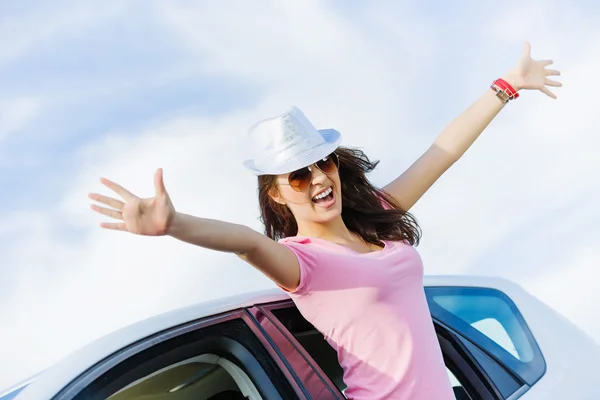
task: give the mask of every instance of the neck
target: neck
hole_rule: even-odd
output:
[[[347,242],[355,240],[355,235],[348,229],[340,216],[340,217],[326,223],[304,222],[298,222],[298,235],[308,237],[318,238],[334,242]]]

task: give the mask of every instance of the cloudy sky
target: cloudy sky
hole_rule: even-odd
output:
[[[335,127],[344,134],[344,144],[363,148],[371,157],[382,161],[372,180],[381,186],[407,168],[430,144],[439,132],[517,61],[525,38],[532,42],[534,59],[552,58],[563,74],[556,102],[538,92],[528,92],[505,109],[473,147],[413,209],[425,232],[420,249],[428,273],[500,275],[519,282],[600,341],[600,322],[589,317],[597,314],[600,255],[600,165],[597,154],[600,146],[597,77],[600,66],[600,6],[590,1],[510,1],[504,2],[382,1],[376,2],[299,0],[194,2],[181,0],[29,1],[0,2],[0,298],[0,388],[31,375],[96,337],[151,315],[205,299],[273,285],[232,255],[209,252],[165,238],[146,238],[98,229],[102,217],[89,211],[88,191],[107,192],[98,182],[105,175],[144,197],[152,194],[154,169],[164,167],[167,188],[180,211],[249,225],[259,231],[255,178],[243,169],[246,130],[251,123],[297,105],[319,127]]]

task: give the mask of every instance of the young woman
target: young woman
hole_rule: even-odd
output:
[[[292,108],[283,114],[261,121],[249,130],[255,158],[244,163],[258,178],[261,214],[266,230],[266,236],[244,226],[186,215],[176,211],[163,183],[162,169],[157,170],[154,179],[156,193],[154,198],[141,199],[115,183],[105,179],[100,181],[121,196],[122,200],[91,193],[89,197],[111,208],[92,205],[92,209],[120,221],[100,224],[105,228],[151,236],[167,235],[198,246],[236,254],[288,292],[305,318],[317,328],[337,351],[347,387],[346,396],[352,399],[454,399],[424,295],[422,263],[414,247],[419,241],[420,232],[417,224],[408,211],[428,189],[470,146],[507,102],[517,98],[519,89],[538,90],[555,99],[546,86],[562,86],[547,76],[560,75],[558,71],[546,68],[552,61],[536,61],[530,58],[530,45],[526,43],[523,55],[515,67],[501,79],[494,81],[489,90],[442,132],[433,144],[408,170],[382,189],[375,188],[365,177],[375,166],[361,151],[339,147],[341,134],[334,130],[317,130],[298,109]]]

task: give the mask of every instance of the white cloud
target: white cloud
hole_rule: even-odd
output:
[[[0,47],[2,51],[0,55],[0,65],[13,61],[32,51],[39,50],[42,45],[50,43],[61,38],[75,37],[98,24],[105,23],[118,16],[133,2],[128,0],[103,2],[100,8],[97,3],[88,0],[79,2],[74,7],[73,3],[47,2],[36,2],[35,6],[25,8],[27,12],[20,15],[4,15],[0,23]]]
[[[102,219],[89,210],[86,193],[102,189],[97,178],[107,176],[143,196],[151,195],[154,169],[164,167],[166,184],[178,209],[191,214],[246,224],[258,230],[255,178],[243,169],[246,129],[251,123],[296,103],[320,127],[336,127],[344,133],[344,144],[362,147],[382,164],[373,179],[381,184],[400,172],[423,151],[446,122],[436,110],[446,107],[459,112],[484,91],[501,63],[519,56],[521,40],[529,28],[507,36],[483,15],[481,26],[465,28],[481,34],[479,43],[457,50],[453,61],[439,58],[445,40],[436,21],[421,10],[404,5],[370,5],[353,15],[310,1],[248,3],[229,1],[220,3],[154,2],[157,24],[174,38],[173,45],[185,51],[186,69],[191,62],[206,76],[229,77],[260,88],[261,98],[253,104],[215,116],[157,117],[130,131],[110,132],[68,156],[77,172],[58,203],[12,216],[0,230],[0,241],[11,244],[3,258],[10,267],[11,292],[0,307],[3,321],[9,321],[14,330],[0,332],[0,359],[12,359],[10,371],[0,367],[0,388],[34,372],[88,341],[119,326],[171,308],[223,294],[272,284],[232,255],[211,252],[164,238],[146,238],[102,230],[96,226]],[[589,222],[600,219],[594,200],[600,193],[593,179],[600,171],[593,152],[599,143],[593,127],[598,125],[594,89],[588,78],[599,68],[599,29],[588,23],[585,37],[574,46],[552,28],[556,14],[552,8],[538,15],[535,8],[520,14],[522,28],[532,26],[547,34],[531,39],[535,53],[553,56],[564,73],[565,88],[558,90],[559,100],[554,102],[537,93],[527,93],[503,112],[466,156],[414,208],[425,233],[421,251],[429,273],[471,272],[500,275],[517,280],[600,339],[600,326],[586,319],[584,313],[593,311],[593,290],[586,299],[579,295],[581,288],[590,288],[600,239]],[[467,76],[463,90],[446,91],[439,85]],[[573,29],[578,18],[571,18],[560,30]],[[577,231],[585,240],[563,240]],[[554,291],[560,288],[568,300],[561,302]],[[431,76],[432,65],[439,65],[439,76]],[[212,97],[216,93],[198,93],[198,97]],[[135,21],[135,14],[127,15],[127,21]],[[490,42],[501,48],[497,55]],[[565,289],[560,282],[573,282]],[[579,10],[568,11],[579,18]]]

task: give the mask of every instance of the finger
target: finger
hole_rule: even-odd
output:
[[[123,220],[123,217],[121,212],[119,211],[95,205],[91,205],[91,208],[95,211],[99,213],[115,219]]]
[[[557,70],[553,69],[547,69],[546,72],[546,76],[560,76],[561,74],[561,72]]]
[[[539,62],[541,65],[545,67],[553,64],[553,60],[540,60]]]
[[[554,99],[556,99],[556,95],[547,88],[546,87],[542,87],[544,88],[540,89],[543,93]]]
[[[103,184],[118,194],[123,198],[127,200],[137,197],[121,186],[105,178],[101,178],[101,183]]]
[[[102,228],[109,229],[125,231],[127,231],[126,226],[124,223],[101,223],[100,225]]]
[[[531,45],[528,40],[524,42],[523,55],[524,57],[529,58],[531,57]]]
[[[158,168],[156,172],[154,178],[155,191],[157,196],[159,195],[163,195],[166,193],[166,189],[164,183],[163,176],[163,172],[162,168]]]
[[[555,80],[546,79],[545,81],[545,85],[549,86],[558,87],[562,87],[562,83],[561,82],[553,81]]]
[[[94,193],[91,193],[87,196],[91,199],[107,205],[111,207],[120,210],[124,209],[123,208],[125,203],[119,200],[102,195]]]

